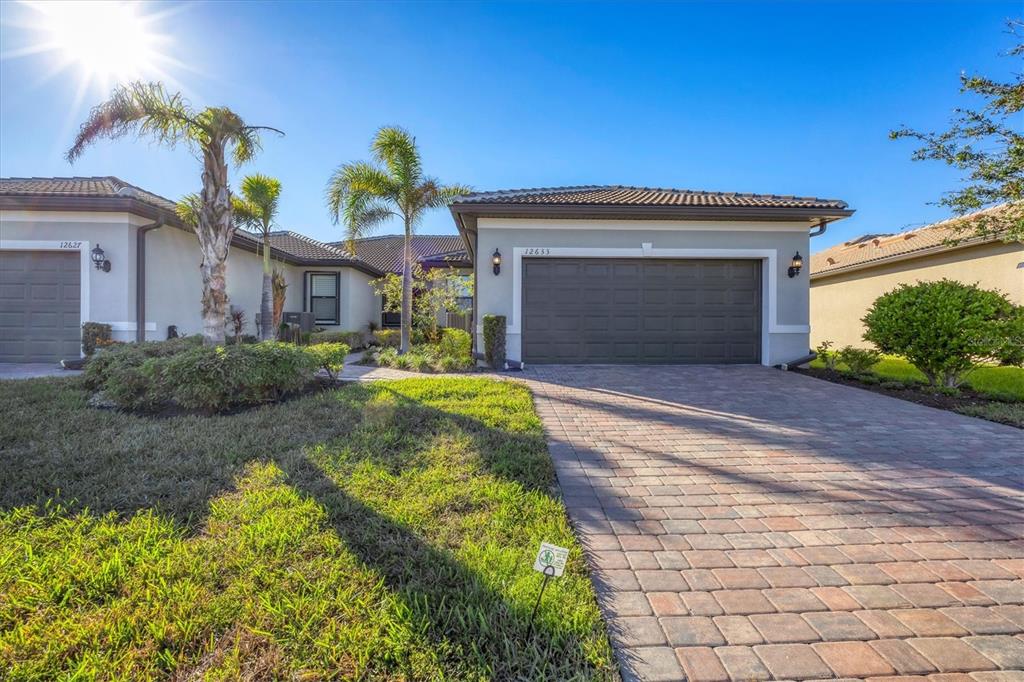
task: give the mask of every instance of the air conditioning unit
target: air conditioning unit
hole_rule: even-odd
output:
[[[283,315],[283,322],[290,324],[297,324],[301,332],[311,332],[315,325],[315,318],[313,312],[285,312]]]

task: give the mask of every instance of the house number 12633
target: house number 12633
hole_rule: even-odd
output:
[[[550,255],[550,248],[530,248],[526,248],[523,255],[528,256],[545,256]]]

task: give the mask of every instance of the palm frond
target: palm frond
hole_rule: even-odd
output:
[[[420,184],[422,177],[422,160],[414,137],[406,130],[397,126],[388,126],[378,130],[371,146],[375,159],[386,167],[391,176],[396,180],[399,186],[409,189],[413,188]]]
[[[93,108],[77,134],[74,142],[65,155],[66,160],[73,163],[91,143],[103,138],[114,139],[133,133],[139,136],[151,136],[159,143],[172,147],[180,141],[190,139],[194,133],[197,123],[195,116],[189,105],[179,93],[168,94],[160,83],[145,83],[139,81],[116,87],[107,100]]]
[[[246,176],[243,180],[241,186],[242,202],[245,206],[244,210],[251,219],[250,222],[255,222],[261,231],[268,232],[276,217],[282,186],[278,179],[262,174],[257,173]]]
[[[359,195],[376,198],[381,201],[389,201],[397,204],[399,196],[398,190],[391,178],[379,168],[366,162],[354,162],[340,165],[332,174],[328,182],[325,194],[328,209],[334,224],[338,224],[343,218],[347,224],[349,220],[346,211],[351,195]]]
[[[198,227],[199,217],[202,201],[199,193],[191,193],[186,195],[176,203],[175,210],[180,220],[194,230]]]
[[[364,194],[351,194],[347,200],[345,210],[346,220],[345,224],[347,246],[350,253],[355,254],[354,241],[366,236],[382,223],[393,218],[400,217],[382,201]]]
[[[443,185],[435,178],[428,178],[419,186],[419,205],[425,209],[447,207],[456,199],[473,191],[472,187],[457,184],[449,185]]]

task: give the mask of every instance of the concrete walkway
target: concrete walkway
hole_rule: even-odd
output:
[[[58,363],[0,363],[0,380],[15,379],[24,379],[48,377],[68,377],[80,374],[81,370],[64,370]]]
[[[1019,680],[1024,664],[1024,431],[806,377],[761,367],[534,367],[522,373],[534,392],[568,510],[584,544],[625,680],[718,680],[860,678],[969,673],[940,679]]]

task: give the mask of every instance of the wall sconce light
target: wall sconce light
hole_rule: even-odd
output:
[[[499,275],[501,267],[502,257],[498,249],[496,248],[492,256],[493,271],[494,275]]]
[[[110,272],[111,268],[111,262],[105,258],[105,253],[98,243],[97,243],[96,247],[91,250],[91,259],[97,270],[101,270],[105,272]]]
[[[791,265],[788,270],[788,275],[791,279],[799,274],[803,266],[803,257],[797,251],[791,262]]]

